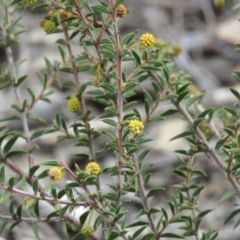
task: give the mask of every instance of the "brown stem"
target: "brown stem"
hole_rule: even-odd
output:
[[[138,174],[137,179],[138,177],[138,183],[140,195],[140,199],[141,197],[143,207],[146,212],[146,216],[147,215],[151,230],[153,231],[153,233],[157,234],[157,233],[152,216],[149,212],[150,210],[150,208],[147,197],[146,196],[145,190],[143,177],[142,173],[139,168],[138,160],[137,159],[136,154],[133,154],[133,162],[135,169]]]
[[[27,222],[55,222],[65,221],[66,219],[62,217],[61,219],[61,217],[45,218],[36,218],[24,217],[19,218],[21,219],[14,220],[12,216],[0,215],[0,219],[11,221],[20,222],[22,221]]]
[[[123,117],[123,99],[122,78],[122,49],[120,44],[119,33],[118,35],[117,21],[116,10],[114,6],[115,5],[115,1],[113,0],[109,0],[109,6],[112,18],[113,26],[114,24],[114,36],[115,44],[116,56],[117,70],[118,80],[117,101],[118,121],[118,123],[120,126],[122,125]],[[117,162],[118,172],[117,176],[118,184],[118,203],[119,203],[121,195],[121,173],[122,165],[123,145],[123,131],[122,127],[118,128],[118,140],[117,138],[118,144],[118,151]]]
[[[16,97],[18,105],[20,109],[23,107],[23,102],[22,97],[19,90],[17,83],[18,80],[16,67],[14,62],[13,55],[12,51],[11,46],[8,46],[7,39],[7,33],[4,26],[2,24],[1,29],[2,27],[3,43],[7,46],[6,48],[6,52],[8,63],[10,68],[10,72],[12,77],[12,87]],[[30,138],[30,132],[28,124],[27,115],[27,113],[25,109],[24,109],[21,114],[22,116],[22,125],[24,130],[27,148],[28,154],[28,164],[30,169],[34,164],[34,162],[31,151],[32,144]]]
[[[77,206],[85,206],[87,205],[86,202],[70,202],[72,201],[58,199],[46,196],[42,197],[37,195],[14,188],[9,188],[9,186],[4,185],[0,185],[0,189],[2,189],[8,191],[12,193],[14,193],[25,196],[31,197],[32,199],[45,201],[55,205],[58,203],[63,204]]]

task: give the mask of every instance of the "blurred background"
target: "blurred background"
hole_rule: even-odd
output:
[[[124,35],[134,30],[139,29],[136,39],[143,33],[148,32],[153,34],[156,38],[173,43],[179,43],[182,48],[182,53],[174,59],[177,68],[190,74],[194,85],[201,91],[206,89],[206,95],[202,102],[203,107],[214,106],[216,109],[226,105],[231,107],[236,100],[227,88],[231,86],[240,92],[240,87],[231,75],[234,70],[239,70],[240,54],[235,52],[235,43],[240,42],[240,32],[239,11],[233,11],[233,6],[240,1],[226,1],[224,7],[214,6],[212,0],[128,0],[125,4],[130,11],[125,18],[119,21],[120,33]],[[168,142],[172,137],[186,130],[186,124],[180,115],[173,115],[166,121],[147,125],[146,134],[155,140],[146,144],[142,148],[152,148],[149,158],[155,165],[151,171],[153,175],[147,187],[166,187],[166,191],[150,201],[157,207],[165,207],[172,193],[171,185],[176,184],[183,180],[176,176],[171,170],[179,165],[177,155],[174,151],[181,148],[189,149],[187,143],[183,140]],[[27,28],[27,32],[19,36],[20,43],[12,47],[15,59],[24,59],[28,60],[19,68],[18,76],[28,74],[29,76],[21,88],[23,98],[29,98],[25,87],[31,87],[37,94],[42,89],[34,71],[45,71],[46,67],[43,56],[52,61],[61,58],[54,42],[62,36],[61,34],[46,35],[43,30],[39,27],[38,22],[46,13],[42,11],[32,11],[26,9],[16,11],[15,16],[22,16],[22,23]],[[218,240],[240,240],[240,228],[233,230],[234,225],[239,218],[235,218],[227,224],[223,225],[226,218],[234,208],[232,204],[240,201],[236,198],[232,198],[228,201],[220,204],[219,200],[225,193],[233,188],[216,165],[204,156],[200,154],[196,156],[195,161],[209,176],[197,178],[197,183],[206,186],[199,200],[199,206],[200,210],[213,209],[211,213],[206,216],[201,226],[203,232],[210,227],[219,230]],[[74,147],[74,142],[64,142],[56,144],[57,132],[42,137],[33,142],[39,145],[40,149],[34,153],[35,164],[38,164],[45,160],[54,159],[66,162],[73,169],[76,162],[83,169],[88,161],[72,155],[89,151],[85,148]],[[32,111],[47,121],[48,126],[33,122],[29,123],[32,131],[46,127],[50,127],[57,112],[64,117],[69,125],[76,120],[76,116],[68,111],[66,107],[66,97],[74,92],[73,89],[65,87],[61,89],[53,84],[50,89],[54,90],[55,94],[50,97],[52,104],[39,102]],[[32,223],[22,223],[10,231],[6,230],[0,240],[34,240],[35,238],[30,227]],[[14,92],[9,89],[0,92],[0,117],[11,114],[14,110],[10,108],[15,99]],[[60,224],[39,224],[41,239],[48,237],[52,239],[66,239],[62,234]],[[114,156],[105,149],[98,159],[102,168],[115,165]],[[148,84],[142,83],[139,88],[134,99],[138,101],[137,108],[144,116],[144,110],[142,89],[152,91]],[[98,116],[104,107],[93,102],[90,96],[85,94],[87,108],[91,109]],[[107,139],[101,138],[94,142],[94,150],[104,150]],[[130,211],[137,212],[141,207],[140,200],[133,196]],[[2,67],[7,66],[5,50],[0,47],[0,63]],[[101,130],[106,129],[106,125],[97,120],[92,120],[92,127]],[[27,169],[27,162],[25,156],[13,160],[23,168]],[[21,122],[12,121],[8,123],[10,129],[22,130]],[[109,176],[102,174],[100,180],[104,183],[102,187],[105,192],[108,188]],[[157,110],[156,114],[169,109],[171,103],[164,103]],[[72,80],[71,75],[62,73],[59,77],[61,81]],[[91,76],[85,73],[80,73],[81,81],[91,81]],[[75,54],[81,53],[77,41],[73,43]],[[178,225],[174,224],[169,227],[169,231],[178,232]],[[80,208],[73,214],[76,218],[85,210]],[[23,200],[18,196],[14,196],[17,205]],[[42,213],[47,215],[48,209],[44,204]],[[60,187],[69,179],[65,179],[58,183]],[[24,147],[25,142],[17,141],[18,145]],[[132,221],[131,216],[128,221]]]

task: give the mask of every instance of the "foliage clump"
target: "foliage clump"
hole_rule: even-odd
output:
[[[15,0],[10,3],[6,1],[0,1],[5,10],[0,20],[1,46],[6,49],[8,64],[5,69],[0,69],[0,91],[14,91],[15,98],[9,106],[15,114],[0,117],[0,187],[1,191],[0,204],[9,206],[5,209],[9,215],[0,214],[0,236],[7,227],[9,231],[22,221],[34,223],[32,228],[37,240],[41,238],[38,228],[38,222],[58,222],[62,227],[64,238],[69,239],[70,232],[74,232],[72,240],[83,239],[107,240],[120,239],[132,239],[153,240],[166,238],[173,239],[187,239],[192,236],[197,240],[213,240],[218,238],[218,230],[203,224],[206,215],[214,209],[204,209],[199,202],[199,198],[206,185],[200,180],[209,176],[199,165],[196,156],[203,154],[216,165],[229,181],[234,191],[227,192],[219,199],[221,203],[234,196],[240,198],[239,176],[240,170],[240,139],[239,108],[240,94],[235,88],[229,88],[236,99],[236,104],[217,109],[213,107],[205,108],[202,104],[205,92],[197,89],[189,75],[177,68],[174,61],[183,51],[179,43],[171,43],[158,38],[152,33],[144,33],[139,38],[137,30],[122,36],[119,30],[119,23],[130,11],[124,6],[124,0],[103,0],[93,4],[91,0],[79,1],[55,1]],[[20,8],[33,7],[32,12],[39,8],[46,14],[40,20],[32,19],[48,34],[59,34],[59,39],[51,47],[59,50],[59,59],[54,61],[44,57],[46,68],[42,71],[36,68],[36,75],[40,88],[38,92],[26,86],[28,98],[24,95],[23,84],[28,78],[27,73],[19,77],[21,61],[15,62],[13,58],[12,45],[16,44],[18,35],[25,31],[20,22],[21,18],[15,18],[13,12]],[[171,197],[161,182],[156,182],[154,187],[149,183],[154,174],[159,175],[159,168],[155,167],[153,159],[148,155],[152,150],[151,144],[153,140],[147,130],[149,123],[155,128],[171,117],[180,117],[186,121],[186,129],[181,133],[173,137],[171,141],[184,138],[187,144],[187,148],[175,150],[177,163],[169,173],[178,176],[178,182],[171,185]],[[78,157],[89,164],[82,168],[82,163],[69,167],[66,159],[63,163],[56,159],[41,159],[41,163],[36,163],[35,155],[41,146],[42,137],[47,134],[56,137],[56,144],[71,143],[76,151],[68,157]],[[38,102],[43,101],[51,104],[54,91],[48,89],[53,86],[63,93],[61,105],[67,113],[66,117],[53,108],[55,118],[50,123],[34,111]],[[227,223],[240,213],[239,204],[235,204],[235,208],[224,221]],[[139,90],[143,98],[143,109],[138,108],[138,103],[134,98]],[[40,211],[39,205],[44,201],[51,206],[47,214]],[[11,129],[9,121],[20,121],[23,129]],[[98,114],[91,109],[90,102],[94,102],[102,113]],[[233,76],[240,84],[240,71],[234,71]],[[27,169],[23,168],[15,158],[24,159]],[[18,207],[15,195],[21,195],[23,200]],[[77,219],[75,213],[81,206],[84,210]],[[169,108],[165,111],[157,112],[161,104]],[[25,142],[25,147],[18,147],[17,143],[19,139]],[[30,123],[36,121],[41,128],[35,129]],[[104,158],[110,153],[113,161],[108,161]],[[101,142],[102,149],[97,149],[96,143]],[[236,50],[240,53],[240,44],[236,44]],[[173,227],[177,231],[169,231],[169,227]],[[74,120],[69,116],[74,112]],[[22,215],[28,212],[28,218]],[[240,220],[233,227],[238,227]],[[69,91],[66,99],[65,91]],[[98,126],[104,124],[104,129]]]

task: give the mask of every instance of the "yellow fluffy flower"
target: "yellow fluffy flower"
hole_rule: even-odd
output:
[[[50,179],[54,182],[59,181],[62,177],[63,176],[62,169],[61,167],[51,167],[48,172],[48,175]]]
[[[117,17],[124,18],[126,15],[127,11],[126,7],[122,4],[120,4],[116,9],[116,11]]]
[[[128,83],[126,82],[122,82],[122,88],[124,89]]]
[[[56,28],[56,24],[52,21],[49,21],[49,20],[45,22],[44,25],[44,31],[48,34],[50,34],[54,32]]]
[[[81,232],[84,236],[88,237],[89,236],[94,232],[94,228],[92,226],[86,225],[88,226],[83,226],[81,230]]]
[[[155,43],[155,39],[153,35],[149,33],[147,33],[143,34],[140,38],[140,44],[145,47],[147,47],[151,46]]]
[[[78,111],[80,106],[80,102],[77,96],[75,94],[71,96],[67,103],[67,105],[68,109],[72,112],[76,112]]]
[[[85,172],[91,175],[96,176],[101,172],[101,169],[99,165],[95,162],[92,162],[88,163],[85,169]]]
[[[134,119],[136,120],[130,120],[128,123],[128,127],[131,132],[135,134],[138,134],[143,131],[144,127],[143,123],[141,121]]]

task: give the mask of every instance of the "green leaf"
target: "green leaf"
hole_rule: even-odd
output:
[[[2,236],[2,234],[5,228],[9,221],[4,220],[0,226],[0,236]]]
[[[37,170],[38,170],[40,166],[38,165],[36,165],[34,166],[29,169],[29,176],[32,177]]]
[[[215,148],[217,150],[225,143],[229,136],[225,136],[225,137],[221,139],[216,143]]]
[[[0,86],[0,90],[1,90],[10,86],[11,86],[11,83],[9,82],[5,82],[7,83],[1,83]]]
[[[143,161],[145,157],[146,157],[150,150],[148,149],[146,150],[145,150],[138,156],[138,160],[139,162]]]
[[[124,3],[124,0],[116,0],[114,7],[115,7],[115,8],[119,6],[119,5]]]
[[[232,197],[236,195],[236,192],[234,191],[229,191],[223,195],[219,201],[221,203]]]
[[[83,226],[85,222],[90,212],[91,211],[87,211],[83,213],[79,218],[80,223],[81,223]]]
[[[102,119],[101,121],[111,126],[116,127],[117,127],[117,122],[111,119]]]
[[[62,62],[64,62],[66,58],[66,53],[62,46],[58,44],[57,47],[58,45],[58,49],[60,53],[62,60]]]
[[[67,46],[67,43],[65,39],[59,39],[55,42],[58,44],[62,45]]]
[[[169,140],[170,141],[180,138],[185,137],[191,135],[193,135],[193,132],[189,131],[185,132],[182,133],[177,135]]]
[[[186,107],[190,107],[191,105],[197,101],[201,101],[204,95],[204,93],[202,93],[198,95],[193,97],[188,100],[187,99],[186,106]]]
[[[138,221],[138,222],[133,223],[125,227],[128,228],[140,226],[146,225],[146,226],[150,224],[147,222],[142,221]]]
[[[152,173],[148,173],[144,179],[144,186],[146,186],[152,175]]]
[[[0,184],[4,184],[5,180],[5,168],[3,165],[0,170]],[[1,235],[1,234],[0,233],[0,235]]]
[[[155,238],[155,234],[153,233],[149,233],[145,235],[140,239],[143,240],[154,240]]]
[[[28,201],[27,202],[25,206],[25,207],[27,210],[33,208],[33,207],[36,203],[36,200],[35,199],[31,199]]]
[[[0,122],[7,121],[15,120],[19,120],[22,119],[18,116],[16,115],[9,115],[11,116],[7,116],[0,119]]]
[[[232,74],[232,75],[240,84],[240,72],[238,71],[234,71]],[[231,92],[231,87],[230,90]],[[239,99],[240,99],[240,98],[239,97]]]
[[[147,226],[144,226],[138,229],[138,230],[133,233],[135,234],[133,234],[131,239],[133,240],[137,238],[144,230]]]
[[[154,116],[150,118],[150,121],[161,121],[166,120],[166,118],[162,116]]]
[[[168,220],[168,215],[165,209],[163,208],[161,208],[161,210],[163,214],[164,218],[167,223]]]
[[[208,113],[209,115],[209,113],[214,111],[215,110],[211,107],[212,108],[209,108],[205,110],[200,114],[199,114],[197,118],[204,118]]]
[[[146,70],[151,71],[160,71],[161,69],[161,68],[153,66],[144,66],[140,68]]]
[[[170,109],[166,111],[163,113],[159,115],[161,116],[166,116],[174,114],[178,112],[178,110],[176,109]]]
[[[33,133],[30,138],[32,140],[40,136],[47,134],[52,133],[56,131],[56,130],[52,128],[50,129],[46,129],[48,130],[44,129],[38,130],[34,132]]]
[[[102,83],[98,86],[104,89],[106,91],[111,92],[109,93],[113,94],[117,91],[116,90],[111,84],[107,83]]]
[[[71,239],[69,237],[68,230],[68,226],[66,222],[67,221],[63,221],[61,225],[61,230],[62,230],[64,235],[66,238],[67,239]]]
[[[59,162],[55,160],[46,160],[48,161],[44,161],[42,164],[42,165],[53,166],[58,166],[59,164]]]
[[[144,103],[146,115],[148,115],[150,111],[150,107],[149,103],[145,98]]]
[[[211,209],[207,209],[209,210],[205,210],[199,213],[197,217],[197,219],[198,219],[202,218],[210,212],[213,210]]]
[[[79,187],[79,184],[76,182],[69,182],[71,183],[66,184],[65,188],[72,188]]]
[[[136,31],[131,32],[122,38],[124,39],[121,40],[121,44],[122,46],[126,45],[128,46],[128,45],[132,40],[138,31],[139,30],[134,30]],[[137,55],[139,59],[138,60],[140,59],[136,52],[135,53],[132,49],[131,53],[132,51],[133,55],[135,54]]]
[[[140,211],[136,214],[135,219],[139,218],[141,216],[146,214],[146,211],[144,209],[140,209],[142,210],[138,210]]]
[[[144,95],[145,99],[145,101],[146,99],[149,104],[150,108],[152,108],[153,104],[153,100],[150,94],[145,90],[143,90]]]
[[[27,185],[26,176],[23,176],[20,182],[20,187],[21,185],[22,190],[27,191]]]
[[[38,226],[36,222],[34,222],[32,223],[32,227],[35,237],[39,240],[40,240],[38,229]]]
[[[32,186],[32,188],[35,195],[38,191],[38,179],[37,178],[33,181]]]
[[[13,156],[16,156],[17,155],[26,153],[26,151],[21,149],[15,149],[9,152],[5,155],[5,158],[9,158]]]
[[[48,9],[49,5],[48,3],[42,3],[44,4],[39,4],[31,8],[33,9],[31,10],[36,9],[34,10],[39,9],[46,8],[47,7]]]
[[[28,114],[28,118],[34,121],[41,122],[39,123],[47,124],[47,122],[42,118],[33,114]]]
[[[225,110],[231,114],[236,117],[238,117],[238,113],[233,109],[228,107],[224,107]]]
[[[1,196],[0,200],[0,204],[3,204],[11,195],[12,194],[8,191],[5,191],[3,195]]]
[[[141,168],[141,172],[143,172],[148,170],[155,165],[151,163],[146,163],[148,164],[144,164]]]
[[[207,214],[212,211],[212,209],[208,209],[210,210],[207,210],[200,212],[196,219],[196,229],[198,229],[203,217]]]
[[[106,14],[110,13],[108,8],[102,5],[92,5],[91,8],[95,11],[97,11],[101,13],[106,13]]]
[[[194,128],[198,127],[198,126],[203,120],[203,118],[198,118],[194,120],[193,125]]]
[[[116,108],[112,107],[106,107],[104,110],[104,112],[102,116],[100,117],[103,118],[110,117],[114,117],[118,115],[118,112]]]
[[[185,239],[183,236],[178,235],[174,233],[165,233],[161,234],[161,237],[170,238]]]
[[[226,219],[224,223],[225,224],[234,217],[238,214],[240,213],[240,209],[238,209],[234,211],[230,214],[229,215]]]
[[[138,102],[136,101],[132,101],[134,102],[130,102],[128,103],[123,105],[123,111],[125,111],[129,108],[133,107],[133,105],[134,105]]]
[[[134,57],[137,64],[137,65],[141,65],[141,59],[137,53],[133,50],[131,50],[131,52]]]
[[[80,232],[76,234],[71,240],[86,240],[86,237]]]
[[[9,141],[8,139],[8,141],[5,145],[3,149],[3,153],[6,154],[8,153],[14,144],[17,140],[19,136],[13,136],[12,139],[11,137]]]
[[[233,88],[229,88],[229,89],[235,97],[239,100],[240,100],[240,95],[238,91]]]
[[[161,192],[167,190],[165,188],[161,187],[159,188],[154,188],[149,191],[146,197],[149,198]]]

